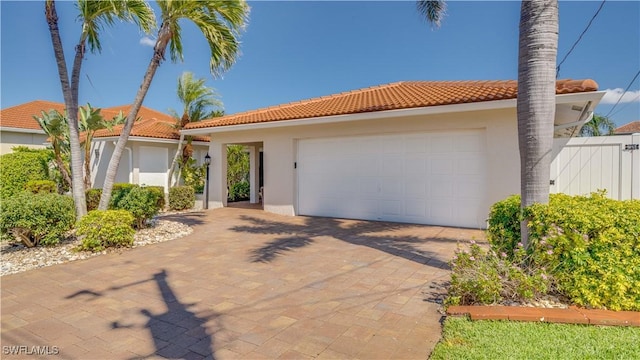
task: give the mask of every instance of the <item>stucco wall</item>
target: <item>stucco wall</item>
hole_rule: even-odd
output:
[[[222,172],[226,164],[226,144],[262,142],[264,155],[264,210],[286,215],[295,215],[297,211],[297,194],[294,164],[296,160],[297,141],[306,138],[424,132],[463,129],[484,129],[486,134],[488,174],[487,202],[485,206],[488,211],[491,204],[511,194],[519,193],[519,156],[517,136],[517,126],[515,109],[474,111],[451,114],[410,116],[389,119],[364,120],[339,123],[217,133],[213,133],[209,152],[213,160],[210,196],[210,207],[226,206],[226,188]]]
[[[47,139],[47,134],[22,133],[9,131],[0,131],[0,155],[12,152],[12,148],[18,146],[26,146],[30,148],[47,148],[44,144]]]
[[[152,185],[167,186],[168,169],[171,164],[177,148],[177,143],[167,143],[140,141],[129,141],[120,162],[116,179],[116,184],[121,182],[139,184],[143,181],[145,185]],[[92,148],[92,157],[91,161],[92,171],[92,182],[94,188],[100,188],[103,186],[107,168],[115,146],[112,141],[94,141]],[[207,150],[207,146],[194,144],[194,157],[200,165],[203,161],[204,156]],[[99,156],[96,158],[95,149],[99,149]],[[164,172],[164,178],[157,175]],[[164,159],[158,158],[158,155],[162,156]],[[164,171],[160,170],[164,167]]]

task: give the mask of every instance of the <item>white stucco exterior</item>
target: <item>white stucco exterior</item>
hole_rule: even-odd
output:
[[[178,141],[147,138],[132,138],[128,142],[121,159],[116,177],[116,183],[129,183],[153,186],[164,186],[167,190],[169,169],[178,146]],[[108,165],[114,149],[117,138],[102,138],[93,140],[91,159],[92,182],[93,188],[102,188]],[[201,165],[208,148],[208,143],[193,142],[194,152],[193,156]],[[174,176],[179,175],[174,172]]]
[[[508,195],[519,192],[519,157],[517,139],[517,125],[515,121],[515,108],[495,111],[480,111],[450,114],[399,117],[392,120],[384,119],[304,126],[297,126],[267,129],[224,132],[213,133],[209,153],[212,157],[212,174],[210,192],[210,207],[214,208],[226,205],[226,145],[261,142],[264,156],[264,211],[293,216],[298,214],[296,170],[293,165],[297,160],[297,142],[302,139],[349,136],[357,136],[462,130],[483,130],[486,137],[487,169],[488,176],[486,194],[486,200],[482,206],[488,210],[492,203]]]
[[[0,128],[0,155],[12,152],[12,148],[19,146],[25,146],[30,148],[39,149],[46,148],[47,135],[43,131],[22,129]]]

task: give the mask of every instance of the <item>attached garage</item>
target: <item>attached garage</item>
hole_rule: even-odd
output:
[[[350,137],[324,138],[300,140],[298,144],[298,207],[300,215],[308,215],[440,225],[471,227],[483,227],[486,217],[484,204],[486,177],[486,138],[483,130]]]
[[[209,200],[209,208],[226,206],[226,144],[247,144],[250,152],[262,151],[264,180],[262,205],[265,211],[286,215],[321,216],[477,228],[484,228],[492,204],[520,191],[520,168],[516,108],[517,83],[513,81],[418,81],[394,83],[225,116],[188,125],[182,133],[186,135],[210,135],[209,154],[212,158]],[[586,122],[604,93],[597,91],[597,83],[587,80],[557,80],[555,136],[571,136]],[[260,144],[259,149],[251,144]]]

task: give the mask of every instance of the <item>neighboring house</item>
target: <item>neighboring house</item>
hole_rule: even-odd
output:
[[[135,122],[120,162],[115,182],[120,182],[169,187],[168,172],[177,148],[180,136],[178,130],[175,129],[176,120],[171,116],[142,106],[138,114],[139,120]],[[110,130],[106,129],[100,130],[95,133],[93,141],[91,159],[92,183],[94,188],[101,188],[104,183],[104,179],[110,159],[123,126],[119,125]],[[194,151],[193,156],[201,165],[208,149],[208,136],[196,136],[193,142]],[[130,111],[130,106],[103,108],[102,113],[106,118],[111,118],[121,111],[126,115]],[[179,176],[177,170],[174,176]]]
[[[634,121],[621,126],[615,129],[614,132],[617,135],[622,135],[629,134],[640,133],[640,120],[636,121]]]
[[[481,228],[485,227],[490,205],[520,190],[520,168],[516,108],[517,81],[415,81],[394,83],[221,117],[187,125],[183,134],[212,136],[208,154],[212,157],[209,197],[209,208],[226,206],[226,144],[245,144],[251,152],[251,198],[255,203],[258,190],[258,165],[263,168],[263,205],[265,211],[288,215],[309,215]],[[555,130],[556,136],[572,136],[588,119],[605,92],[597,92],[597,83],[588,80],[558,80],[557,85]]]
[[[24,146],[32,148],[45,148],[47,145],[47,136],[33,116],[41,116],[41,111],[47,112],[52,109],[64,112],[64,104],[54,102],[39,100],[29,102],[0,110],[0,155],[12,152],[12,148],[18,146]]]
[[[143,106],[138,113],[138,119],[135,123],[124,154],[119,165],[116,182],[126,182],[139,184],[168,186],[168,170],[178,145],[179,133],[172,127],[176,120],[169,115]],[[34,148],[44,148],[48,145],[47,136],[33,117],[41,115],[41,111],[57,110],[63,114],[66,106],[62,103],[37,100],[1,110],[0,111],[1,154],[8,153],[14,146],[26,146]],[[103,186],[104,179],[109,161],[122,126],[116,126],[111,131],[106,129],[97,131],[92,146],[91,163],[93,187],[99,188]],[[201,165],[208,148],[208,137],[198,136],[193,143],[194,147],[194,156]],[[101,108],[101,115],[106,119],[111,119],[121,112],[126,116],[130,110],[130,105]]]

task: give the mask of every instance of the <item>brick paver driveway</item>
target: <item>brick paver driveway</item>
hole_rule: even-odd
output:
[[[49,353],[48,359],[214,358],[219,359],[331,358],[335,359],[362,358],[425,359],[440,337],[438,305],[429,299],[434,291],[433,284],[448,278],[447,264],[458,242],[483,237],[480,231],[450,228],[305,217],[283,217],[254,210],[225,208],[181,217],[194,225],[195,233],[185,238],[94,258],[2,277],[2,359],[18,358],[8,352],[21,352],[20,358],[38,358],[26,354]]]

